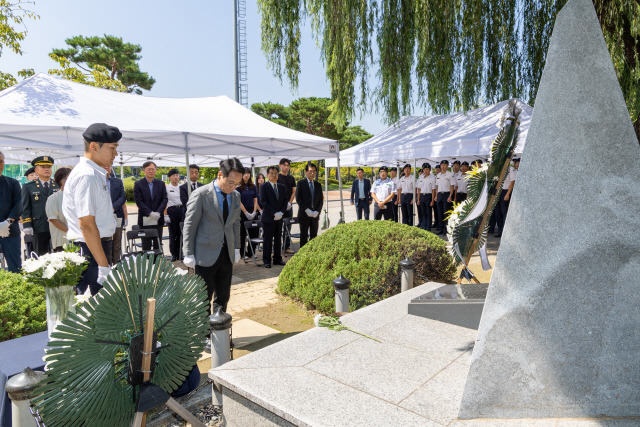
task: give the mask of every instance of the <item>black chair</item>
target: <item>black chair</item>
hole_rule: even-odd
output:
[[[164,256],[162,246],[157,229],[147,229],[140,228],[126,232],[127,240],[126,252],[123,256],[123,258],[140,254],[148,253],[154,254],[157,256]],[[137,248],[141,248],[143,239],[155,240],[159,248],[160,249],[141,250],[137,250]]]
[[[24,238],[24,243],[23,260],[26,260],[25,261],[31,257],[31,253],[32,253],[34,249],[33,242],[33,235],[26,235],[25,233]]]
[[[283,223],[283,228],[290,241],[294,238],[300,239],[301,233],[290,233],[290,225],[299,224],[299,220],[295,217],[290,218],[284,218]],[[285,254],[285,239],[283,239],[282,245],[282,249],[281,253],[285,256],[293,256],[290,254]]]
[[[262,235],[263,226],[262,222],[257,220],[251,221],[245,221],[244,224],[245,228],[247,231],[247,237],[250,243],[249,246],[252,258],[257,267],[263,265],[258,263],[256,254],[254,248],[255,246],[263,244],[264,242]],[[258,237],[254,238],[249,238],[249,230],[254,230],[259,229]],[[247,262],[245,259],[245,265]]]

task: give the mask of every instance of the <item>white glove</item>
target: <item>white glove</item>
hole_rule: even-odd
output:
[[[123,224],[123,228],[127,227],[128,224],[128,220],[127,219],[123,219],[123,223],[121,224]]]
[[[33,235],[34,233],[33,228],[31,227],[27,227],[23,229],[25,235]]]
[[[283,213],[281,212],[276,212],[278,213],[274,214],[274,220],[277,221],[281,220],[283,217]]]
[[[256,217],[257,213],[257,211],[252,212],[254,213],[248,213],[247,215],[248,219],[252,220]]]
[[[156,219],[156,220],[160,218],[160,213],[154,211],[153,213],[152,211],[149,215],[150,218]]]
[[[311,211],[308,207],[305,211],[306,215],[309,217],[313,217],[313,211]]]
[[[239,262],[241,260],[240,249],[235,249],[234,253],[235,257],[235,263]]]
[[[0,237],[8,237],[10,233],[9,230],[10,225],[8,221],[4,220],[6,221],[1,222],[0,225]]]
[[[99,266],[97,282],[98,284],[102,284],[107,278],[111,271],[111,268],[107,266],[108,267],[105,267]]]
[[[170,221],[170,217],[168,215],[164,215],[164,221],[167,225],[168,224],[172,221]]]
[[[318,211],[313,211],[313,217],[316,218],[318,217],[319,213]]]
[[[287,204],[287,210],[293,209],[292,208],[292,204],[293,203],[289,202]]]
[[[189,268],[195,268],[196,262],[194,256],[188,255],[186,256],[185,256],[183,261],[184,265],[188,267]]]

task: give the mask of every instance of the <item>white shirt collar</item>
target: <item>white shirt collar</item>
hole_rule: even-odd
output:
[[[107,175],[107,174],[106,170],[93,161],[85,157],[81,157],[79,163],[82,163],[87,165],[94,169],[102,178],[106,183]]]

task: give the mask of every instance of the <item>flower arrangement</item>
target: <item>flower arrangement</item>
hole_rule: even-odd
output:
[[[316,315],[314,321],[316,327],[325,327],[331,330],[338,331],[347,330],[365,337],[378,342],[382,342],[375,338],[370,336],[354,330],[348,327],[341,323],[338,317],[334,316]]]
[[[45,287],[75,286],[78,282],[82,274],[87,267],[88,263],[86,259],[78,253],[72,252],[59,252],[42,255],[38,258],[33,258],[26,260],[23,264],[23,272],[27,281],[35,284],[39,284]]]

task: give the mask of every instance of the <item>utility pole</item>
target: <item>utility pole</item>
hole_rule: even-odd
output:
[[[246,0],[234,0],[234,65],[235,101],[248,108],[248,86],[245,82],[247,81],[247,48],[246,19]]]

